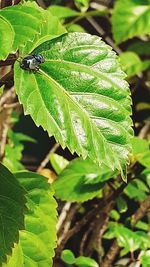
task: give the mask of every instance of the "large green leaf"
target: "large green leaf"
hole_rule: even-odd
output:
[[[10,52],[11,51],[14,39],[14,31],[11,25],[4,17],[0,16],[0,46],[1,47],[0,52],[0,58],[1,60],[5,60],[8,55]]]
[[[130,138],[132,133],[130,116],[131,112],[131,103],[130,94],[127,82],[123,80],[125,76],[121,70],[115,54],[108,45],[105,44],[99,37],[84,33],[70,33],[44,43],[34,50],[34,53],[39,53],[43,55],[45,59],[45,63],[41,65],[40,71],[36,73],[30,73],[21,69],[17,61],[15,65],[15,85],[19,100],[23,104],[24,108],[25,114],[30,114],[37,125],[41,125],[50,135],[54,135],[56,139],[63,147],[67,146],[72,153],[76,152],[84,158],[88,156],[100,165],[104,164],[113,169],[118,169],[123,172],[127,161],[130,148]]]
[[[25,193],[24,189],[20,186],[18,182],[11,172],[9,172],[7,168],[0,164],[0,267],[2,263],[2,262],[6,260],[6,255],[10,255],[15,242],[18,242],[19,236],[19,230],[24,228],[24,219],[25,203],[25,199],[24,195]]]
[[[55,199],[53,197],[53,190],[47,182],[47,178],[44,177],[35,173],[25,172],[19,172],[15,174],[15,175],[21,185],[25,188],[26,192],[27,200],[27,204],[28,210],[25,215],[25,230],[20,231],[20,238],[19,247],[17,246],[14,250],[13,255],[8,262],[7,267],[12,267],[11,261],[14,265],[19,257],[20,265],[13,266],[26,267],[52,267],[52,259],[54,255],[54,249],[56,245],[56,207],[57,207]]]
[[[113,12],[112,20],[113,32],[114,38],[117,43],[119,43],[126,40],[138,35],[150,34],[150,18],[149,20],[150,14],[150,5],[148,0],[117,0]]]
[[[88,159],[84,160],[80,158],[79,158],[70,162],[67,166],[60,174],[54,183],[55,194],[59,199],[75,202],[73,201],[81,202],[86,201],[95,197],[101,194],[101,190],[100,190],[103,186],[105,181],[112,177],[114,174],[112,171],[105,166],[100,167],[92,162],[92,161]],[[64,186],[65,183],[65,188]]]

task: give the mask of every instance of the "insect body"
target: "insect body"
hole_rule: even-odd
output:
[[[20,67],[25,70],[36,71],[40,70],[39,69],[40,64],[43,63],[44,63],[45,60],[43,56],[42,55],[30,54],[32,55],[28,55],[24,58],[23,59],[20,64]]]

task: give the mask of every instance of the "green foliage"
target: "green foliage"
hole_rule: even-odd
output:
[[[90,1],[91,0],[75,0],[75,4],[79,10],[82,10],[80,11],[84,12],[88,9]]]
[[[66,250],[68,249],[64,250],[63,250],[61,254],[61,258],[65,263],[70,264],[74,264],[75,262],[75,257],[72,251],[70,250]]]
[[[117,200],[117,207],[119,212],[122,213],[126,212],[128,208],[127,203],[123,197],[119,197]]]
[[[95,260],[91,259],[92,258],[82,256],[75,258],[75,257],[72,251],[70,250],[63,250],[61,254],[61,258],[65,263],[70,264],[74,264],[79,267],[98,267],[98,265]]]
[[[139,249],[139,248],[144,249],[146,249],[150,247],[150,238],[146,233],[142,231],[134,232],[128,228],[122,225],[115,222],[111,222],[109,225],[109,229],[107,233],[105,234],[105,238],[112,239],[112,238],[116,238],[119,245],[119,246],[123,248],[122,252],[120,253],[123,255],[127,254],[129,252],[133,252]]]
[[[148,168],[150,167],[150,150],[148,141],[146,140],[141,139],[137,137],[134,137],[132,140],[133,155],[136,161],[137,161],[144,166]]]
[[[89,159],[85,160],[79,158],[70,162],[64,170],[60,174],[54,183],[55,194],[59,199],[75,202],[73,201],[82,202],[91,199],[96,196],[100,196],[101,192],[101,190],[100,190],[103,186],[105,181],[111,178],[114,174],[111,170],[104,166],[99,167],[90,160]],[[65,188],[63,185],[65,184]],[[63,190],[62,189],[63,186]]]
[[[25,55],[29,53],[37,46],[43,42],[49,40],[58,36],[64,33],[65,29],[61,25],[56,17],[52,16],[49,12],[40,8],[37,4],[28,2],[21,5],[16,5],[12,7],[8,7],[0,10],[0,17],[3,23],[2,28],[2,42],[6,44],[2,51],[1,55],[1,59],[5,59],[8,55],[8,54],[12,52],[16,52],[19,47],[20,52]],[[6,38],[5,34],[6,30],[8,33],[7,38],[11,39],[7,41],[3,38]],[[8,25],[3,25],[6,24],[6,19]],[[11,29],[6,29],[9,27]]]
[[[149,34],[150,32],[150,19],[149,21],[150,13],[150,5],[148,0],[120,0],[116,1],[115,6],[113,11],[112,22],[112,27],[114,38],[117,43],[120,43],[135,36]]]
[[[1,50],[0,54],[0,58],[1,60],[5,60],[6,59],[8,55],[11,50],[14,38],[14,31],[11,25],[8,20],[7,20],[3,17],[0,15],[0,31],[1,35],[0,44]],[[0,13],[1,15],[1,11]]]
[[[131,199],[133,199],[141,201],[145,199],[149,191],[149,189],[148,189],[143,181],[138,179],[134,179],[136,180],[131,181],[127,186],[124,191],[127,196]]]
[[[28,41],[24,47],[21,51],[23,55],[29,54],[30,53],[38,46],[44,42],[48,40],[50,40],[59,36],[65,33],[66,31],[66,29],[62,26],[57,17],[54,17],[49,11],[41,9],[41,8],[33,3],[28,3],[28,4],[39,12],[41,13],[42,23],[41,25],[40,23],[40,29],[38,33],[33,36],[32,40],[28,39]]]
[[[32,138],[28,136],[21,133],[17,133],[12,131],[13,130],[9,130],[8,133],[8,141],[6,145],[5,146],[5,155],[3,159],[3,163],[10,171],[14,172],[25,169],[21,162],[23,149],[24,149],[24,146],[22,142],[34,142],[36,141]]]
[[[54,16],[58,17],[60,19],[64,19],[72,17],[75,17],[79,15],[80,13],[74,10],[67,7],[61,6],[53,5],[48,8],[48,9],[51,13]]]
[[[68,32],[86,32],[84,28],[77,24],[71,24],[70,26],[66,27]]]
[[[40,27],[40,26],[42,22],[42,17],[40,11],[34,8],[30,7],[25,4],[24,6],[19,5],[11,7],[10,7],[0,10],[0,15],[7,19],[11,25],[15,33],[14,41],[12,47],[8,52],[8,53],[12,52],[16,52],[17,49],[20,48],[25,45],[25,43],[29,40],[33,40],[34,35],[39,33]],[[13,19],[16,18],[15,20]]]
[[[150,65],[150,60],[148,60],[142,61],[136,53],[132,52],[125,52],[120,55],[120,61],[123,69],[126,73],[128,77],[130,77],[138,74],[147,69]]]
[[[130,114],[131,112],[128,84],[124,81],[124,74],[121,70],[114,53],[100,38],[83,33],[70,33],[63,36],[44,43],[32,52],[42,54],[45,59],[45,63],[41,65],[40,73],[29,73],[21,69],[18,62],[15,65],[15,84],[20,103],[23,103],[25,114],[30,114],[37,125],[41,125],[50,135],[54,135],[63,148],[67,146],[72,153],[76,152],[84,158],[89,157],[100,165],[104,164],[113,169],[117,169],[121,172],[124,179],[125,166],[128,160],[128,155],[130,148],[130,138],[132,134]],[[36,104],[34,99],[37,99]]]
[[[69,163],[70,162],[63,157],[57,154],[54,153],[50,155],[50,162],[56,173],[59,174],[61,173],[63,169],[65,169]]]
[[[149,267],[150,263],[149,265],[150,261],[150,250],[146,250],[148,251],[144,251],[142,254],[141,252],[140,261],[142,263],[142,267]]]
[[[127,49],[130,51],[137,53],[139,55],[150,55],[150,50],[149,41],[145,41],[139,40],[135,42],[133,42],[133,43],[129,45]]]
[[[18,182],[11,172],[5,167],[1,164],[0,165],[0,249],[0,267],[2,263],[2,262],[6,260],[6,256],[11,254],[14,243],[18,242],[19,236],[19,230],[24,228],[24,223],[25,201],[25,196],[24,198],[25,193],[24,189],[20,186]]]
[[[15,174],[15,175],[20,184],[23,186],[26,191],[27,205],[28,210],[26,211],[25,218],[25,230],[20,231],[20,235],[19,246],[15,247],[12,257],[10,258],[6,267],[16,267],[15,262],[17,262],[17,266],[22,267],[27,267],[31,266],[34,267],[41,266],[48,267],[52,266],[52,258],[54,255],[54,249],[56,245],[56,202],[53,197],[53,191],[49,184],[47,183],[47,179],[44,177],[35,173],[25,172],[19,172]]]

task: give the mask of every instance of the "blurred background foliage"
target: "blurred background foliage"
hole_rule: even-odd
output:
[[[67,149],[63,150],[60,146],[55,144],[54,138],[50,138],[41,128],[37,128],[29,116],[23,116],[22,107],[17,103],[11,107],[11,113],[4,151],[3,163],[13,172],[25,169],[36,171],[48,177],[50,183],[54,182],[55,196],[60,199],[58,211],[59,211],[58,244],[54,266],[93,266],[109,267],[113,266],[150,267],[150,162],[149,137],[150,123],[150,19],[150,0],[120,0],[116,1],[106,0],[76,0],[72,1],[68,0],[37,0],[39,5],[56,16],[69,32],[86,32],[100,36],[119,56],[121,65],[126,74],[130,87],[133,104],[133,118],[135,137],[132,141],[133,151],[131,158],[131,164],[128,168],[128,185],[122,183],[119,175],[115,180],[117,174],[113,174],[104,167],[100,170],[89,161],[85,162],[81,159],[75,159],[77,155],[72,155]],[[12,4],[12,1],[1,1],[1,8]],[[5,73],[5,67],[1,66],[0,72],[2,78]],[[10,79],[5,84],[6,88],[10,88],[12,84]],[[0,112],[0,119],[7,115]],[[66,214],[63,221],[61,214]],[[1,79],[1,86],[5,83]],[[10,104],[6,103],[5,109]],[[4,89],[1,87],[1,94]]]

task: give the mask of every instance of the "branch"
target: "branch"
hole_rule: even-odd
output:
[[[115,259],[117,254],[118,254],[120,250],[120,246],[119,248],[117,241],[115,240],[107,253],[102,263],[101,262],[101,267],[112,267],[112,264]]]
[[[13,86],[12,88],[5,93],[4,94],[0,99],[0,141],[1,139],[0,146],[0,158],[2,158],[4,153],[5,146],[7,138],[7,134],[10,124],[10,119],[13,108],[12,106],[9,108],[5,109],[4,106],[4,105],[8,104],[12,104],[14,101],[16,97],[15,91]]]
[[[150,196],[148,196],[145,200],[140,203],[140,206],[132,216],[131,221],[132,225],[134,225],[142,218],[143,218],[148,210],[149,208],[150,210]]]
[[[122,185],[105,200],[107,201],[102,200],[98,203],[100,204],[95,205],[95,208],[88,212],[80,221],[76,222],[76,223],[66,234],[66,235],[58,247],[57,246],[56,253],[56,258],[58,258],[60,256],[61,252],[63,249],[68,240],[79,231],[83,226],[87,224],[87,222],[93,218],[93,215],[95,218],[95,214],[99,213],[99,211],[103,209],[111,203],[109,202],[115,201],[118,197],[123,191],[124,189],[127,185],[124,183],[122,183]]]

